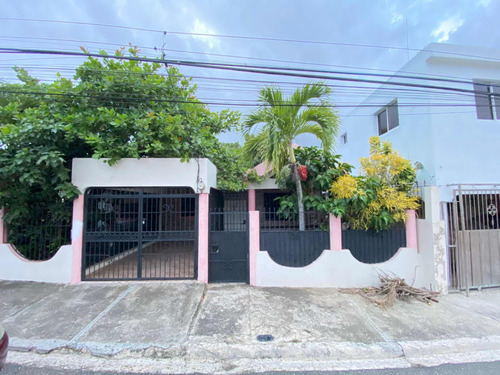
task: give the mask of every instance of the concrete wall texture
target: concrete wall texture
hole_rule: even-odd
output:
[[[417,287],[424,287],[427,283],[423,276],[423,256],[417,253],[417,249],[400,248],[397,254],[389,260],[383,263],[373,264],[364,264],[355,259],[348,249],[336,251],[325,250],[317,260],[305,267],[295,268],[281,266],[274,262],[266,251],[259,251],[257,258],[257,286],[276,287],[326,287],[347,288],[356,287],[379,286],[380,282],[378,276],[381,272],[389,274],[393,273],[404,279],[410,284]]]
[[[207,193],[217,185],[216,174],[216,167],[207,159],[193,159],[183,162],[179,159],[171,158],[150,158],[136,159],[126,158],[122,159],[112,166],[106,163],[103,159],[76,158],[73,160],[72,181],[83,193],[88,187],[160,187],[165,186],[180,187],[187,186],[192,188],[197,193]]]
[[[427,243],[427,237],[423,238],[422,246],[419,246],[418,224],[414,212],[409,210],[407,224],[407,244],[413,248],[402,248],[390,259],[384,263],[370,264],[361,263],[353,257],[349,249],[342,249],[341,231],[341,219],[330,215],[330,250],[325,249],[318,259],[306,267],[285,267],[274,262],[266,251],[259,251],[256,244],[250,247],[250,266],[251,284],[263,287],[333,287],[342,288],[380,286],[379,274],[383,273],[396,275],[415,287],[423,287],[436,289],[435,274],[435,268],[433,264],[426,264],[426,260],[434,259],[434,251],[433,242]],[[259,226],[258,215],[250,221],[250,233],[254,232]]]
[[[461,183],[497,183],[500,172],[500,163],[489,163],[487,168],[481,168],[485,160],[496,160],[498,143],[500,142],[500,119],[488,120],[477,118],[474,94],[461,95],[457,94],[436,93],[429,90],[411,95],[387,90],[395,87],[385,84],[362,102],[365,107],[359,106],[343,119],[341,134],[347,131],[347,144],[340,142],[337,150],[343,157],[343,161],[359,166],[359,157],[369,156],[369,137],[378,135],[377,114],[382,107],[397,99],[399,114],[399,126],[380,136],[382,140],[389,140],[400,154],[414,163],[419,162],[424,167],[416,172],[418,180],[429,185],[443,185]],[[413,58],[400,70],[400,74],[412,72],[428,75],[441,75],[452,76],[469,83],[445,82],[434,82],[434,86],[445,86],[473,91],[472,79],[478,79],[487,82],[500,82],[500,50],[493,50],[442,44],[431,44]],[[468,106],[455,108],[438,106],[438,104],[460,103]],[[387,81],[408,82],[421,82],[405,78],[395,77]],[[457,57],[454,52],[471,56],[487,56],[491,59],[472,57]],[[394,97],[387,97],[392,92]],[[373,107],[376,103],[381,107]]]
[[[29,261],[24,258],[9,244],[0,244],[0,280],[34,281],[39,282],[66,283],[70,283],[72,279],[73,250],[71,245],[62,246],[54,256],[54,257],[46,261]]]
[[[418,248],[424,259],[424,267],[425,277],[429,283],[426,287],[445,294],[448,292],[448,273],[449,265],[448,261],[449,257],[446,244],[446,229],[445,222],[440,219],[439,211],[440,199],[440,191],[437,186],[423,188],[423,198],[425,202],[425,219],[417,219]]]

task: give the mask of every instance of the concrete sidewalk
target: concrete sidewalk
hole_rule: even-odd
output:
[[[457,293],[439,297],[440,303],[429,305],[419,302],[397,302],[393,308],[385,310],[370,303],[361,296],[343,294],[334,289],[305,289],[255,288],[242,284],[210,285],[176,281],[172,282],[87,283],[79,285],[63,285],[17,282],[0,282],[0,319],[11,337],[11,350],[20,352],[89,354],[116,359],[136,358],[150,358],[185,362],[224,363],[227,368],[236,368],[242,361],[253,367],[258,361],[343,363],[350,361],[367,368],[388,362],[387,367],[478,361],[500,360],[500,289],[473,292],[469,298]],[[257,335],[274,335],[272,342],[258,342]]]

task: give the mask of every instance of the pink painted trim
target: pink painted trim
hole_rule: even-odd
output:
[[[198,281],[208,283],[208,269],[209,259],[208,255],[209,237],[209,193],[199,193],[198,212]]]
[[[84,203],[84,196],[82,193],[78,198],[74,200],[73,205],[72,235],[71,233],[72,241],[73,259],[72,263],[71,284],[77,284],[81,282],[82,268],[82,258],[83,236],[83,225]]]
[[[0,210],[0,244],[4,244],[8,243],[7,236],[7,226],[4,222],[3,220],[4,212],[5,209],[2,207]]]
[[[255,211],[256,205],[256,193],[255,189],[249,189],[248,192],[248,211]]]
[[[249,257],[250,285],[256,286],[257,282],[257,255],[260,250],[260,234],[259,211],[249,211]]]
[[[6,243],[6,244],[13,255],[19,260],[23,262],[30,263],[41,263],[45,261],[39,261],[29,260],[27,259],[18,252],[14,245]]]
[[[329,215],[330,237],[330,250],[337,251],[342,250],[342,229],[341,218],[337,217],[332,214]]]
[[[407,218],[406,221],[406,246],[407,248],[411,248],[418,249],[417,234],[417,229],[416,214],[415,210],[407,210],[406,213]]]

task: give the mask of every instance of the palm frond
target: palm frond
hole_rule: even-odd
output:
[[[321,82],[307,84],[298,89],[288,98],[284,97],[281,89],[271,86],[261,89],[259,97],[260,107],[247,116],[243,126],[245,134],[249,134],[252,130],[257,133],[245,146],[246,152],[261,157],[269,163],[272,163],[275,174],[279,175],[285,164],[290,160],[290,148],[293,140],[298,134],[311,133],[320,139],[324,148],[330,150],[337,134],[339,125],[336,111],[332,110],[325,98],[332,90]]]
[[[309,129],[304,126],[315,124],[321,128],[321,136],[317,135],[318,132],[314,133],[320,140],[324,149],[330,151],[338,134],[340,123],[337,113],[333,110],[323,101],[321,107],[309,107],[300,114],[300,122],[304,125],[300,126],[300,135],[308,131],[302,129]]]

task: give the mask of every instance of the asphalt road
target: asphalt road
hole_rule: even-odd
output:
[[[418,367],[399,369],[366,370],[352,371],[328,372],[274,372],[258,373],[255,375],[290,375],[294,374],[317,375],[326,375],[330,374],[343,375],[431,375],[435,374],[444,375],[495,375],[500,374],[500,362],[489,362],[487,363],[475,363],[463,364],[443,365],[436,367]],[[136,373],[108,372],[99,372],[75,370],[63,370],[48,368],[44,368],[22,365],[8,364],[1,373],[1,375],[136,375]],[[153,373],[149,373],[141,375],[153,375]]]

